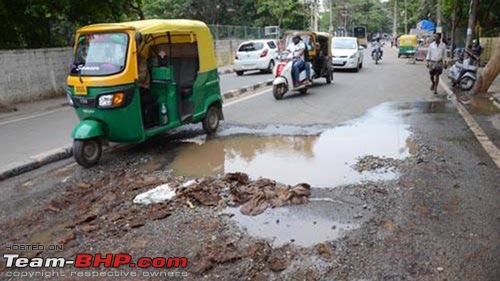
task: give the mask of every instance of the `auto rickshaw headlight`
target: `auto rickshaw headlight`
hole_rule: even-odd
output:
[[[103,108],[112,108],[120,106],[124,102],[125,98],[125,94],[123,93],[117,93],[113,94],[107,94],[99,96],[98,101],[98,107]]]
[[[98,102],[98,106],[101,107],[107,108],[108,107],[112,107],[112,103],[114,94],[106,94],[108,95],[103,95],[99,96]]]

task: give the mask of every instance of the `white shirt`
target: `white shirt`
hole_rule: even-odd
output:
[[[373,50],[374,49],[381,48],[382,46],[383,45],[379,42],[375,41],[372,45]]]
[[[446,44],[442,42],[439,45],[439,46],[435,43],[437,42],[432,42],[429,47],[429,49],[427,55],[426,60],[435,61],[440,61],[445,59],[446,57]]]
[[[287,49],[291,54],[294,57],[292,58],[299,57],[303,60],[304,60],[305,56],[304,54],[305,49],[305,45],[303,41],[301,41],[297,44],[295,44],[292,42],[288,45]],[[299,55],[299,53],[301,53],[300,57]]]

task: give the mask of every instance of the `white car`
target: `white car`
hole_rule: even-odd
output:
[[[233,63],[234,70],[238,76],[243,75],[245,71],[258,70],[265,72],[272,73],[277,60],[278,52],[277,54],[278,48],[276,40],[254,40],[245,42],[240,45],[237,50],[235,59]]]
[[[332,40],[332,54],[333,56],[332,61],[334,69],[351,69],[357,71],[363,67],[363,62],[364,54],[363,56],[364,47],[358,45],[356,37],[333,37]]]

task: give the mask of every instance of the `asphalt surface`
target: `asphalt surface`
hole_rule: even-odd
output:
[[[25,254],[48,257],[57,255],[71,258],[80,252],[129,253],[133,256],[186,256],[189,260],[187,280],[261,280],[497,280],[499,275],[500,195],[500,173],[444,93],[435,96],[429,91],[426,71],[422,64],[412,65],[396,58],[396,53],[386,48],[383,63],[375,66],[365,58],[364,67],[359,73],[336,72],[334,84],[314,86],[306,95],[292,94],[277,102],[269,90],[224,106],[226,121],[215,138],[206,139],[198,125],[181,128],[164,137],[159,137],[137,146],[105,153],[99,166],[85,170],[68,159],[1,182],[0,213],[0,240],[9,243],[62,243],[67,248],[62,252],[45,251]],[[216,206],[202,206],[193,198],[187,202],[159,204],[147,207],[131,203],[136,195],[163,183],[191,179],[171,171],[179,158],[181,169],[203,169],[205,177],[214,174],[209,170],[227,169],[239,161],[240,171],[252,173],[252,165],[266,165],[269,178],[282,170],[274,165],[300,167],[291,171],[294,181],[313,176],[317,163],[321,163],[322,173],[338,174],[339,169],[355,169],[361,173],[392,173],[397,176],[381,180],[371,176],[347,182],[321,179],[311,190],[310,201],[307,205],[278,207],[256,217],[244,217],[236,210],[224,208],[232,203],[226,198]],[[361,156],[355,165],[335,159],[346,155],[356,152]],[[321,162],[324,155],[334,158],[331,166]],[[6,272],[0,260],[0,274]]]
[[[70,107],[57,107],[64,99],[51,101],[54,108],[47,110],[43,108],[31,110],[30,108],[23,108],[28,114],[24,115],[14,114],[17,116],[11,117],[12,114],[4,114],[0,115],[0,142],[2,145],[0,148],[0,167],[8,165],[12,163],[22,161],[29,157],[54,149],[72,145],[72,140],[70,134],[72,129],[78,122],[76,115]],[[240,77],[235,74],[231,74],[221,75],[220,79],[221,91],[224,92],[267,80],[273,77],[269,74],[262,74],[259,72],[251,72]]]
[[[229,123],[254,124],[278,123],[287,124],[336,124],[359,116],[369,109],[387,101],[427,101],[444,99],[444,94],[435,96],[430,93],[426,72],[421,63],[415,65],[407,63],[407,59],[398,59],[396,51],[385,47],[386,56],[377,66],[373,63],[368,55],[370,50],[365,50],[363,68],[357,73],[346,71],[336,71],[334,75],[334,82],[328,86],[323,78],[315,81],[315,87],[308,90],[307,94],[303,95],[297,92],[286,94],[283,100],[275,101],[271,92],[240,103],[225,109],[225,115]]]

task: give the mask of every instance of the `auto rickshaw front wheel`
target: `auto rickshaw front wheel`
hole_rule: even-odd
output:
[[[75,161],[80,165],[86,168],[88,168],[98,163],[101,157],[102,153],[102,143],[99,137],[95,138],[80,140],[74,140],[73,145],[73,153]]]
[[[216,132],[218,128],[222,114],[221,115],[221,110],[218,106],[213,105],[208,108],[208,109],[205,117],[202,122],[203,128],[207,134],[212,134]]]

